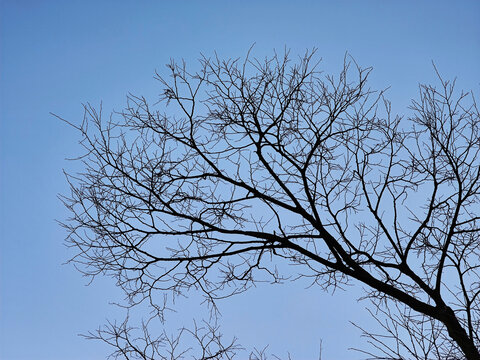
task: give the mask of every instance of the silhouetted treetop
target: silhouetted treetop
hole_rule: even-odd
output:
[[[386,335],[380,336],[364,331],[373,348],[364,352],[374,358],[453,359],[480,359],[480,276],[480,115],[472,94],[455,92],[454,85],[438,76],[439,86],[422,85],[406,119],[393,114],[383,91],[373,91],[366,84],[372,68],[363,68],[347,56],[339,76],[324,75],[313,51],[292,60],[288,53],[259,60],[251,58],[229,60],[201,57],[197,71],[190,72],[184,62],[168,64],[168,76],[156,75],[163,89],[158,103],[150,104],[145,98],[129,95],[126,109],[104,121],[100,112],[87,104],[83,124],[74,126],[82,133],[83,171],[67,176],[72,193],[62,198],[72,215],[64,224],[69,231],[67,243],[77,251],[72,261],[85,275],[112,275],[127,295],[130,307],[146,301],[162,318],[165,294],[185,294],[194,289],[202,292],[214,310],[216,300],[246,291],[256,281],[279,282],[294,275],[305,277],[326,290],[356,280],[365,285],[373,305],[372,315],[377,318]],[[128,338],[125,323],[94,334],[119,349],[132,349],[133,340]],[[232,358],[238,349],[233,343],[217,349],[212,358]],[[145,358],[162,358],[162,347],[158,347]],[[212,339],[219,340],[212,325]],[[141,358],[140,351],[129,356]]]

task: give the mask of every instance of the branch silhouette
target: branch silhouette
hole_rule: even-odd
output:
[[[159,102],[151,106],[145,98],[130,95],[125,109],[104,122],[101,112],[86,104],[84,122],[74,126],[80,131],[85,152],[79,159],[84,167],[79,174],[66,174],[72,193],[61,197],[72,216],[63,223],[69,233],[66,243],[77,251],[71,260],[87,276],[109,275],[114,277],[127,296],[129,307],[146,302],[155,310],[154,316],[163,316],[164,303],[156,301],[157,294],[186,294],[191,290],[201,291],[214,310],[216,300],[241,293],[258,281],[280,282],[288,278],[288,268],[328,290],[355,280],[367,287],[366,297],[372,301],[371,315],[377,318],[386,334],[381,336],[364,331],[373,349],[364,352],[373,358],[454,359],[479,359],[480,227],[480,116],[473,94],[455,92],[454,84],[439,77],[439,87],[420,85],[418,99],[412,102],[410,118],[394,116],[383,91],[373,91],[366,84],[372,68],[363,68],[347,55],[339,76],[323,75],[314,50],[293,61],[288,53],[260,60],[248,56],[244,59],[200,58],[198,71],[190,72],[184,62],[168,64],[169,77],[156,76],[163,89]],[[156,344],[166,342],[165,335],[155,340],[146,335],[140,348],[128,339],[129,326],[110,324],[96,335],[116,348],[117,357],[162,358]],[[198,336],[198,329],[190,330],[205,351],[199,358],[232,358],[239,348],[233,343],[220,346],[215,326],[205,328],[211,338]],[[207,350],[214,343],[217,350]]]

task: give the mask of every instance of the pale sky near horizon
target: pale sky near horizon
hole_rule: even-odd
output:
[[[86,280],[70,265],[62,265],[72,253],[62,246],[65,233],[56,222],[69,216],[56,195],[68,191],[61,169],[73,167],[65,158],[79,155],[78,134],[49,113],[55,113],[73,122],[82,121],[82,103],[102,104],[106,113],[122,107],[129,92],[155,99],[162,89],[153,78],[155,70],[162,73],[171,57],[194,63],[201,53],[230,57],[243,56],[254,42],[254,56],[262,57],[288,47],[294,56],[316,46],[323,61],[321,66],[328,74],[337,72],[347,51],[360,65],[374,67],[370,85],[377,89],[390,87],[387,93],[397,113],[408,116],[408,105],[418,92],[418,83],[435,83],[432,60],[445,78],[457,78],[457,87],[480,94],[480,1],[346,1],[272,1],[138,1],[112,0],[54,1],[0,0],[0,360],[104,359],[111,349],[103,344],[85,340],[77,335],[94,329],[109,319],[121,318],[122,312],[108,303],[122,298],[112,279],[103,278],[86,287]],[[304,282],[275,286],[261,286],[222,305],[222,326],[227,337],[237,336],[247,348],[269,346],[268,352],[283,356],[289,351],[294,359],[315,358],[322,339],[323,360],[352,359],[359,357],[347,349],[364,344],[349,321],[369,323],[367,314],[355,300],[360,291],[351,289],[331,295],[312,288],[306,291]],[[176,314],[178,322],[192,323],[191,310]]]

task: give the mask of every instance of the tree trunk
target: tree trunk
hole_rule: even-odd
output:
[[[464,328],[460,324],[453,310],[450,307],[446,306],[442,310],[441,320],[446,327],[451,338],[455,341],[465,354],[466,359],[471,360],[480,360],[480,353],[479,349],[475,345],[473,339],[470,338]]]

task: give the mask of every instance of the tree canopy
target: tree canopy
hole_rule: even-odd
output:
[[[71,261],[87,276],[112,275],[128,297],[128,306],[147,302],[161,318],[170,295],[201,291],[212,307],[218,299],[242,293],[257,281],[280,282],[293,273],[327,290],[356,280],[367,287],[366,297],[372,300],[372,314],[379,322],[384,334],[364,333],[372,347],[364,352],[374,358],[453,359],[480,359],[480,205],[480,115],[473,94],[455,91],[455,84],[438,77],[439,86],[421,85],[407,118],[394,115],[383,91],[370,90],[367,81],[372,68],[363,68],[347,55],[339,76],[323,75],[314,50],[294,60],[286,53],[259,60],[248,55],[243,59],[200,58],[199,70],[190,72],[184,62],[168,64],[169,76],[156,75],[163,89],[158,103],[149,104],[145,98],[131,95],[124,110],[103,121],[101,112],[87,104],[83,124],[73,124],[81,133],[83,171],[67,176],[72,192],[62,197],[72,216],[63,223],[69,232],[67,244],[77,250]],[[129,335],[131,329],[126,322],[108,325],[90,336],[106,340],[116,348],[115,356],[129,358],[164,358],[166,336],[152,338],[145,327],[141,347]],[[223,344],[214,324],[186,331],[195,337],[203,350],[197,358],[233,358],[239,348],[233,343]]]

